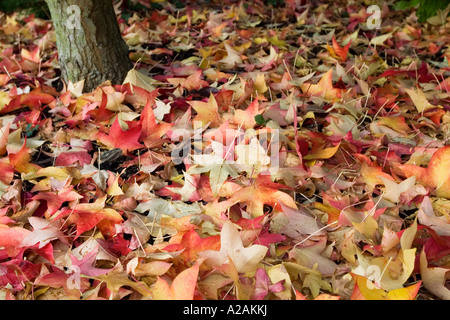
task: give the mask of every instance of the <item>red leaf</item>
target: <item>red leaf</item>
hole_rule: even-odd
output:
[[[285,280],[281,280],[274,284],[272,284],[270,279],[265,270],[261,268],[258,268],[255,275],[255,292],[251,299],[256,300],[262,300],[266,297],[269,292],[280,292],[285,289],[284,284]]]
[[[152,148],[160,146],[165,140],[162,139],[162,137],[174,124],[161,122],[157,125],[156,120],[152,107],[154,99],[152,100],[148,100],[141,114],[141,118],[140,122],[142,129],[139,136],[140,140],[144,142],[144,143],[148,148]]]
[[[335,37],[333,35],[332,42],[332,46],[335,54],[341,58],[341,60],[345,62],[347,58],[348,51],[351,45],[351,41],[350,41],[343,47],[339,46],[339,45],[336,41]]]
[[[269,232],[269,228],[264,228],[255,240],[254,242],[255,244],[259,244],[265,246],[269,248],[270,243],[278,243],[283,241],[287,238],[285,236],[277,233],[271,233]]]
[[[207,238],[201,238],[195,230],[194,228],[184,234],[181,240],[181,243],[185,250],[181,253],[180,257],[187,262],[197,260],[197,253],[202,251],[209,250],[213,250],[217,251],[220,250],[220,235],[205,237]]]
[[[124,222],[122,217],[116,210],[109,208],[105,208],[105,204],[106,196],[98,199],[93,203],[86,203],[78,204],[72,209],[65,208],[59,216],[54,219],[59,219],[68,216],[68,224],[74,223],[77,227],[76,235],[78,236],[85,232],[97,226],[97,227],[103,235],[109,238],[115,235],[115,225]]]
[[[89,287],[89,279],[82,277],[78,278],[73,274],[67,274],[58,268],[54,267],[51,273],[46,274],[37,278],[34,284],[37,285],[46,286],[54,288],[63,288],[69,298],[74,299],[79,299],[82,292]]]
[[[141,126],[137,125],[131,126],[132,125],[131,121],[126,123],[131,127],[129,129],[124,131],[121,127],[119,123],[118,116],[111,127],[108,135],[103,133],[97,133],[97,139],[106,145],[111,148],[120,148],[123,152],[124,155],[131,151],[142,148],[143,147],[138,141],[141,134]]]
[[[29,107],[31,110],[38,109],[41,105],[46,104],[44,105],[51,103],[56,98],[49,94],[42,92],[40,87],[39,87],[30,92],[22,94],[17,96],[13,98],[7,106],[0,110],[0,114],[4,114],[20,109],[25,106]]]
[[[24,283],[33,279],[40,273],[41,265],[32,263],[28,261],[19,259],[14,259],[6,262],[0,263],[0,287],[11,286],[13,290],[18,291],[24,289]]]
[[[83,197],[76,192],[72,190],[72,186],[68,188],[65,188],[58,193],[54,192],[39,192],[37,195],[33,196],[32,200],[42,200],[46,201],[47,205],[47,210],[45,213],[45,217],[51,217],[61,206],[64,202],[69,201],[74,201]]]
[[[69,166],[73,165],[77,162],[81,165],[88,164],[91,162],[92,158],[90,154],[85,151],[77,151],[75,152],[68,152],[62,153],[57,157],[55,162],[55,166]]]

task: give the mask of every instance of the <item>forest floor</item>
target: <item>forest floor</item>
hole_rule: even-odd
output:
[[[336,299],[450,299],[447,281],[450,267],[450,20],[437,17],[419,24],[413,11],[396,11],[385,2],[370,9],[365,3],[340,1],[289,1],[277,7],[261,5],[256,1],[193,2],[179,9],[163,1],[151,10],[116,7],[120,27],[135,66],[122,85],[103,84],[90,93],[83,93],[80,84],[62,84],[57,58],[56,40],[51,21],[21,14],[0,16],[0,299],[251,299],[255,300]]]

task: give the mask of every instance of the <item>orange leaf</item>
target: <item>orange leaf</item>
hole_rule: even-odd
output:
[[[341,60],[345,62],[347,59],[348,50],[349,50],[351,43],[351,41],[350,41],[343,47],[340,46],[336,41],[335,37],[333,35],[332,42],[332,48],[330,48],[327,44],[327,49],[330,53],[331,55],[335,57],[339,57]]]
[[[193,90],[197,90],[201,88],[210,85],[205,81],[201,79],[203,70],[198,70],[186,78],[168,78],[167,81],[172,84],[176,85],[180,85],[184,88],[190,91]]]
[[[99,198],[93,203],[84,203],[78,204],[72,209],[67,208],[57,218],[63,217],[67,215],[69,224],[74,223],[77,227],[76,235],[78,236],[87,231],[97,226],[97,227],[104,236],[110,237],[115,234],[115,225],[123,222],[123,218],[116,210],[109,208],[105,208],[106,195],[100,198]]]
[[[12,181],[14,177],[14,168],[11,164],[7,163],[8,159],[6,158],[4,158],[0,160],[0,172],[2,173],[0,176],[0,181],[4,183],[5,185],[9,185]]]
[[[13,98],[5,107],[0,110],[0,114],[8,113],[21,108],[24,106],[28,106],[32,110],[38,109],[41,105],[50,103],[56,99],[49,94],[42,92],[40,86],[30,92],[19,95]]]
[[[161,277],[158,277],[156,282],[152,291],[154,300],[193,300],[196,287],[199,270],[199,265],[200,264],[196,263],[191,267],[178,274],[171,284],[169,286],[168,282]]]
[[[332,206],[327,203],[325,203],[326,200],[324,199],[324,203],[315,202],[313,205],[314,205],[314,207],[328,214],[328,219],[327,224],[330,224],[336,222],[334,221],[338,221],[341,212],[342,211]]]
[[[265,204],[275,208],[281,209],[280,203],[282,202],[288,206],[297,209],[295,202],[291,196],[279,190],[281,188],[288,188],[287,186],[272,182],[269,175],[260,174],[256,180],[255,185],[249,186],[237,191],[228,201],[232,204],[231,205],[242,202],[246,203],[247,207],[246,211],[250,213],[254,217],[263,215],[264,211],[263,209]]]
[[[234,115],[233,122],[234,123],[240,126],[241,125],[245,130],[250,129],[252,129],[256,124],[255,116],[263,112],[263,110],[259,110],[259,106],[258,101],[256,98],[247,108],[245,111],[240,109],[236,110]]]
[[[29,152],[30,149],[26,148],[26,139],[25,137],[25,141],[22,147],[17,153],[13,154],[9,154],[9,159],[11,164],[18,172],[23,173],[34,173],[38,171],[41,167],[35,164],[30,163],[31,159]]]
[[[170,252],[173,251],[183,250],[179,257],[188,262],[195,260],[197,257],[197,253],[207,250],[211,250],[216,251],[220,250],[220,235],[210,236],[203,238],[196,232],[193,226],[189,231],[185,232],[176,242],[172,242],[175,236],[171,237],[171,244],[165,247],[163,249]]]
[[[20,245],[23,239],[32,232],[21,227],[9,227],[3,224],[0,224],[0,245],[3,249],[0,252],[6,251],[7,256],[14,257],[23,249]]]
[[[197,253],[206,250],[213,250],[217,251],[220,250],[220,235],[210,236],[205,238],[201,238],[196,231],[192,227],[192,229],[184,234],[181,240],[181,244],[185,245],[185,249],[180,256],[186,261],[194,261],[197,257]]]
[[[420,182],[426,187],[431,188],[435,190],[436,196],[450,199],[450,173],[449,169],[450,165],[450,146],[446,146],[436,151],[432,156],[427,167],[425,168],[419,166],[407,164],[398,166],[397,169],[401,174],[407,177],[416,176],[416,181]]]
[[[356,154],[354,155],[361,163],[360,175],[362,179],[367,186],[367,191],[372,192],[377,184],[385,184],[381,178],[382,177],[388,180],[395,180],[388,174],[383,172],[381,167],[377,166],[376,163],[372,163],[372,161],[367,157],[361,154]]]
[[[306,94],[310,96],[318,96],[322,97],[327,100],[339,100],[341,97],[342,89],[338,89],[333,87],[332,80],[333,69],[330,69],[325,73],[317,84],[305,83],[301,85],[301,90]]]

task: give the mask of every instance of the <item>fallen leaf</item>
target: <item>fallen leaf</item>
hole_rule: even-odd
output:
[[[426,111],[430,109],[436,108],[436,106],[432,105],[427,99],[425,95],[422,90],[418,89],[409,89],[405,88],[404,90],[405,90],[413,102],[419,113]]]
[[[152,292],[152,296],[154,300],[193,300],[198,278],[199,268],[199,264],[195,263],[193,266],[183,271],[177,275],[170,285],[163,278],[159,277],[158,278],[153,288]]]
[[[205,258],[205,263],[214,266],[219,266],[225,264],[229,258],[232,261],[239,273],[245,273],[255,271],[257,266],[264,257],[267,252],[268,248],[260,245],[253,245],[246,248],[244,247],[238,230],[231,221],[227,220],[222,227],[220,239],[221,246],[219,251],[208,250],[198,253],[198,257]]]
[[[447,169],[450,164],[450,145],[439,149],[433,154],[426,168],[409,164],[400,165],[396,167],[396,170],[406,177],[416,176],[416,180],[421,183],[426,187],[433,189],[437,197],[450,198],[450,173]]]
[[[430,199],[427,195],[423,199],[417,214],[418,219],[421,224],[429,227],[435,231],[438,235],[445,236],[450,236],[450,225],[447,220],[445,216],[438,217],[435,213]]]
[[[109,134],[102,133],[98,133],[97,137],[99,141],[103,143],[107,146],[111,148],[120,148],[125,156],[130,151],[142,148],[142,145],[138,141],[141,134],[141,129],[140,125],[137,125],[124,131],[119,123],[119,119],[117,116],[110,129]]]
[[[317,96],[322,97],[327,100],[339,100],[343,91],[334,87],[332,83],[332,79],[333,69],[330,69],[322,76],[320,80],[317,84],[313,84],[305,83],[301,85],[301,88],[304,93],[311,96]]]
[[[450,291],[445,285],[446,281],[448,278],[447,274],[450,270],[448,268],[434,267],[429,267],[428,264],[426,254],[424,250],[422,250],[420,256],[420,272],[424,286],[432,293],[441,299],[446,300],[450,300]]]

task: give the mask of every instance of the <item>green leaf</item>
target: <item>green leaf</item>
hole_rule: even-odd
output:
[[[254,118],[257,124],[261,125],[265,125],[269,120],[270,119],[265,120],[263,116],[260,114],[259,114],[254,117]]]
[[[444,10],[449,4],[448,0],[410,0],[408,1],[400,1],[395,4],[394,7],[397,10],[403,10],[415,8],[417,7],[416,12],[419,22],[425,22],[429,18],[435,15],[439,9]]]

